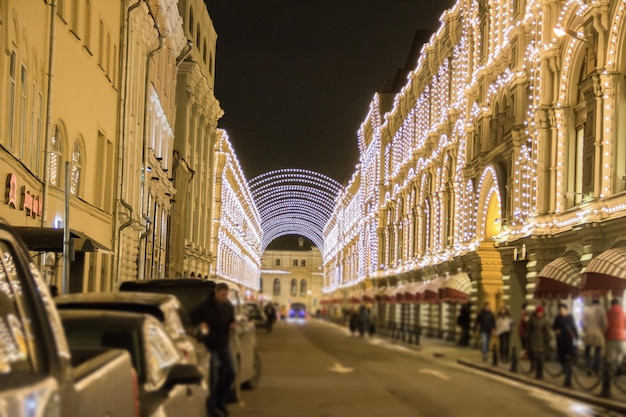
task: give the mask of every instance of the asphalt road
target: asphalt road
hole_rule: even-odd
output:
[[[276,325],[273,333],[268,335],[262,330],[258,330],[259,347],[263,363],[263,373],[260,385],[256,390],[243,392],[243,403],[230,405],[231,415],[244,417],[415,417],[556,416],[612,416],[616,415],[576,401],[498,377],[481,373],[458,365],[450,358],[435,358],[432,351],[416,351],[391,344],[380,339],[362,339],[350,337],[345,329],[326,323],[312,321],[298,324]]]

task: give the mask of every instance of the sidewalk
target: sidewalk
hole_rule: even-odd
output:
[[[560,364],[553,362],[549,362],[544,365],[543,379],[538,381],[530,368],[530,362],[526,360],[518,360],[516,372],[511,371],[511,362],[498,362],[497,366],[493,364],[493,354],[490,354],[488,362],[483,362],[481,352],[477,349],[469,347],[462,347],[440,339],[421,337],[419,345],[405,343],[396,339],[376,334],[372,339],[378,339],[419,352],[421,356],[457,364],[510,379],[604,408],[626,415],[626,375],[618,376],[611,381],[610,387],[611,397],[605,398],[601,396],[603,385],[602,376],[588,376],[583,368],[575,366],[572,375],[572,388],[565,388]],[[334,325],[347,331],[346,327],[339,324],[321,320],[326,323]]]
[[[588,376],[583,368],[575,366],[572,375],[572,388],[565,388],[560,364],[555,362],[549,362],[544,365],[543,379],[537,380],[528,360],[518,360],[516,372],[511,371],[511,362],[498,362],[497,366],[493,364],[493,354],[490,354],[488,361],[483,362],[481,352],[477,349],[466,347],[461,347],[439,339],[421,338],[419,346],[413,346],[413,348],[420,351],[422,355],[442,359],[475,369],[510,379],[604,408],[626,415],[626,375],[622,375],[613,379],[610,385],[611,398],[605,398],[601,396],[603,385],[602,376]],[[394,339],[394,343],[402,344]],[[388,337],[383,339],[391,341]]]

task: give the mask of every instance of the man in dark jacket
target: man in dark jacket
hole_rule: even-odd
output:
[[[527,340],[529,357],[531,360],[536,373],[536,378],[541,379],[543,376],[543,367],[544,357],[547,351],[548,352],[551,339],[550,325],[544,316],[544,310],[543,306],[537,306],[534,313],[529,319],[527,326]]]
[[[229,290],[228,285],[224,283],[218,283],[201,307],[201,313],[205,320],[200,326],[204,332],[209,331],[204,342],[210,353],[210,396],[207,403],[210,417],[229,416],[226,404],[230,390],[235,379],[235,370],[229,344],[230,332],[235,326],[234,309],[228,298]]]
[[[474,331],[480,331],[481,343],[483,359],[485,361],[487,360],[491,338],[495,331],[496,324],[495,317],[491,309],[489,302],[485,302],[483,308],[477,316]]]

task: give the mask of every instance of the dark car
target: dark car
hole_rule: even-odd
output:
[[[289,317],[292,318],[299,318],[303,319],[306,318],[306,307],[304,303],[303,303],[296,302],[291,304],[289,312]]]
[[[139,407],[141,417],[176,417],[180,416],[197,417],[206,417],[206,402],[209,390],[203,380],[203,375],[195,365],[185,363],[163,325],[150,315],[102,310],[62,310],[60,313],[69,343],[73,348],[87,351],[105,348],[114,348],[123,349],[129,352],[139,383]]]
[[[208,371],[209,355],[204,345],[190,334],[192,326],[188,313],[175,296],[169,294],[116,292],[103,292],[99,293],[85,293],[59,296],[54,299],[59,310],[80,309],[121,311],[148,314],[154,317],[161,322],[175,343],[185,362],[198,366],[208,382]]]
[[[204,320],[195,313],[199,307],[216,287],[216,281],[185,278],[164,278],[162,279],[125,281],[119,286],[119,291],[146,292],[168,294],[175,295],[189,313],[193,329]],[[238,291],[230,284],[230,294],[237,318],[237,325],[231,345],[231,349],[237,365],[237,376],[239,384],[249,388],[255,388],[259,383],[261,368],[260,357],[257,350],[256,336],[254,326],[244,315]]]

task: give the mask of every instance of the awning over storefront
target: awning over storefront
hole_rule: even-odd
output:
[[[363,292],[362,290],[353,290],[355,291],[351,291],[348,296],[348,301],[351,303],[358,303],[362,302]]]
[[[39,227],[22,227],[18,226],[13,228],[31,251],[44,252],[63,252],[64,243],[63,238],[64,231],[62,229]],[[72,229],[70,232],[70,238],[75,252],[98,252],[111,253],[111,249],[100,243],[82,232]]]
[[[590,261],[582,276],[582,290],[586,292],[605,292],[609,290],[618,293],[622,293],[626,287],[626,248],[614,248],[601,253]]]
[[[581,276],[580,272],[582,267],[579,258],[572,256],[564,256],[556,259],[545,265],[538,275],[538,279],[534,294],[534,298],[566,298],[571,295],[577,295],[579,291]]]
[[[403,300],[407,302],[413,302],[417,300],[418,292],[419,294],[420,290],[424,285],[424,283],[420,281],[421,282],[412,282],[408,284],[404,287],[404,293]]]
[[[435,302],[439,301],[439,290],[445,283],[446,279],[440,276],[427,283],[424,289],[422,300],[426,302]]]
[[[362,298],[363,302],[370,303],[374,302],[376,299],[376,293],[377,289],[373,287],[371,287],[364,291]]]
[[[440,297],[443,301],[464,303],[469,301],[471,290],[471,281],[469,277],[466,273],[459,273],[448,278],[442,286],[440,290]]]
[[[391,302],[395,301],[396,289],[396,287],[389,287],[387,288],[386,288],[383,294],[383,301],[387,302]]]
[[[400,285],[396,286],[396,288],[394,296],[394,301],[397,302],[401,302],[405,301],[405,285],[401,284],[403,285]]]
[[[376,290],[375,297],[377,301],[381,301],[384,299],[384,295],[387,289],[387,287],[381,287]]]

